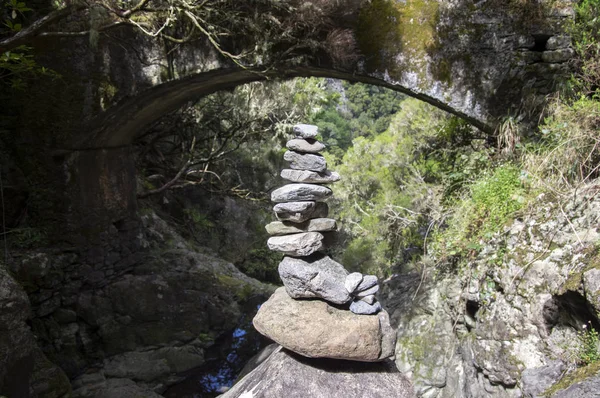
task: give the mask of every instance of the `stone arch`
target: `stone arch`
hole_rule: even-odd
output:
[[[382,86],[421,100],[464,119],[479,129],[489,132],[493,131],[493,126],[486,121],[477,118],[475,114],[467,109],[457,108],[425,93],[418,92],[411,88],[389,82],[381,78],[329,69],[313,67],[295,67],[297,68],[275,69],[265,72],[259,70],[234,68],[213,70],[188,76],[184,78],[160,84],[123,101],[92,120],[86,130],[91,132],[73,143],[73,150],[123,147],[129,145],[144,128],[165,114],[177,109],[190,100],[222,90],[230,89],[247,83],[272,79],[288,79],[298,77],[327,77]]]

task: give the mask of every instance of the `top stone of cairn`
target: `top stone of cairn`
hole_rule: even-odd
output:
[[[298,137],[306,139],[311,139],[316,137],[318,133],[318,127],[314,125],[304,124],[298,124],[293,127],[294,134]]]

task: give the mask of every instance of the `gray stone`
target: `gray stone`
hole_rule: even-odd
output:
[[[344,286],[344,282],[346,278],[347,272],[344,267],[327,256],[319,255],[314,255],[307,258],[299,258],[285,257],[279,265],[278,270],[287,292],[293,298],[320,298],[336,304],[343,304],[348,302],[351,298]]]
[[[542,61],[549,63],[558,63],[567,61],[572,58],[574,54],[574,50],[570,48],[561,49],[542,52]]]
[[[278,251],[291,256],[307,256],[315,252],[324,248],[323,242],[324,236],[317,232],[309,232],[290,235],[272,237],[268,239],[267,244],[270,250]]]
[[[392,326],[391,327],[390,318],[388,312],[384,310],[380,310],[378,314],[379,322],[382,335],[380,359],[391,358],[395,356],[395,351],[397,336],[396,332]]]
[[[371,295],[373,295],[378,292],[379,288],[379,285],[375,285],[368,289],[356,293],[354,294],[358,297],[365,297]]]
[[[333,194],[329,188],[323,186],[310,184],[289,184],[274,190],[271,194],[271,200],[276,203],[285,202],[310,201],[317,201],[325,199]]]
[[[557,35],[549,38],[546,44],[546,50],[554,50],[562,48],[566,48],[570,46],[571,44],[571,37],[566,35]]]
[[[370,296],[361,297],[360,300],[365,302],[369,304],[373,304],[375,301],[376,300],[375,295],[368,295]]]
[[[293,131],[296,136],[302,138],[307,139],[313,139],[317,136],[318,132],[318,127],[314,125],[304,124],[298,124],[293,127]]]
[[[279,347],[268,359],[229,390],[220,398],[282,398],[324,398],[341,397],[356,398],[360,397],[379,398],[415,398],[413,388],[409,381],[389,361],[374,363],[369,363],[328,359],[307,359]]]
[[[308,153],[318,153],[322,151],[326,148],[324,144],[320,142],[313,139],[292,139],[286,143],[286,147],[291,150],[299,152]]]
[[[382,309],[380,302],[376,302],[373,304],[369,304],[362,300],[358,300],[352,302],[350,306],[350,311],[356,314],[363,315],[369,315],[374,314]]]
[[[296,300],[290,297],[283,287],[276,290],[274,294],[260,308],[253,321],[255,328],[262,334],[278,343],[284,347],[307,357],[316,358],[329,358],[371,362],[380,360],[382,334],[378,316],[358,315],[344,309],[338,309],[321,300]]]
[[[318,172],[324,172],[327,168],[327,164],[325,159],[323,156],[314,154],[304,154],[292,151],[287,151],[284,155],[284,160],[290,162],[290,168],[298,170],[308,170]]]
[[[587,271],[583,275],[583,284],[585,293],[588,300],[596,312],[600,313],[600,269],[594,268]]]
[[[323,184],[332,183],[340,180],[340,175],[336,172],[325,171],[320,173],[318,172],[307,170],[303,170],[283,169],[280,174],[282,178],[293,182]]]
[[[282,203],[275,205],[273,209],[277,218],[281,221],[288,221],[298,223],[300,223],[312,218],[323,218],[328,216],[328,204],[321,202],[307,201],[309,202],[294,202]]]
[[[538,397],[560,379],[563,375],[566,368],[565,364],[559,360],[552,361],[545,366],[536,368],[526,369],[523,371],[521,380],[523,396],[525,398],[534,398]]]
[[[600,398],[600,373],[596,373],[596,375],[575,383],[563,390],[561,390],[552,395],[551,398]]]
[[[361,273],[355,272],[353,272],[347,276],[345,281],[344,283],[345,287],[349,293],[353,293],[356,289],[362,280],[363,277]]]
[[[356,287],[356,292],[361,292],[373,287],[373,286],[377,285],[378,281],[378,278],[374,275],[364,275],[362,280],[360,284]]]
[[[314,218],[301,223],[295,223],[287,221],[270,222],[265,228],[270,235],[282,235],[306,232],[332,231],[336,230],[337,225],[335,219],[325,218]]]

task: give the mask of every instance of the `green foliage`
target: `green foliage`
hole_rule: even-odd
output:
[[[575,18],[572,22],[570,28],[570,33],[572,37],[574,48],[577,54],[575,68],[576,66],[575,78],[571,80],[575,87],[586,95],[597,98],[600,88],[600,0],[582,0],[575,5]]]
[[[585,365],[589,365],[595,362],[600,361],[600,342],[599,333],[592,327],[591,322],[588,322],[588,325],[584,325],[582,331],[578,332],[578,336],[580,340],[581,346],[579,356],[580,361]]]
[[[391,90],[375,86],[357,83],[353,84],[342,82],[340,87],[329,87],[326,95],[320,102],[319,106],[311,116],[309,122],[318,126],[321,140],[327,145],[329,153],[333,155],[336,161],[340,160],[344,154],[352,145],[352,140],[359,137],[372,137],[385,131],[389,126],[394,114],[400,110],[400,106],[405,96]]]
[[[281,259],[281,255],[266,248],[261,247],[261,248],[250,249],[246,258],[240,263],[236,264],[237,267],[248,276],[255,278],[261,281],[280,284],[280,279],[277,269],[277,265]]]
[[[206,215],[202,213],[198,210],[194,208],[187,208],[183,210],[186,217],[187,223],[191,223],[194,230],[208,230],[213,229],[215,225]]]

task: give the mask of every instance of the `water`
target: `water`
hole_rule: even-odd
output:
[[[205,353],[207,360],[204,365],[190,372],[184,381],[169,388],[163,395],[168,398],[214,398],[223,392],[223,388],[232,386],[237,376],[249,360],[253,356],[270,342],[256,331],[252,324],[252,320],[264,298],[251,299],[242,309],[244,313],[236,329],[232,332],[216,340],[214,345],[207,349]]]

